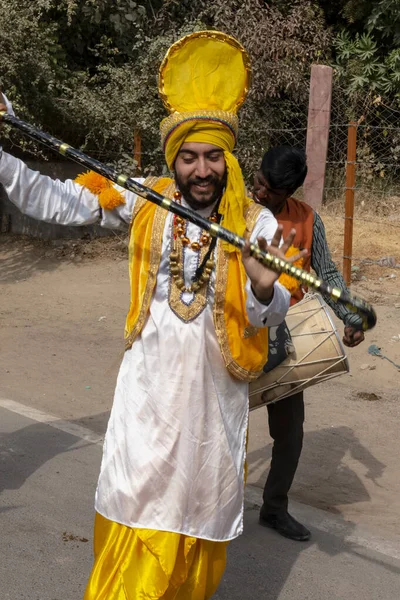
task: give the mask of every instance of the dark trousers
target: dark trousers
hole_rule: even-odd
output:
[[[294,478],[302,448],[303,436],[304,408],[303,391],[272,404],[267,405],[270,434],[273,440],[272,456],[270,470],[265,486],[263,496],[264,504],[262,510],[263,515],[281,513],[287,511],[288,503],[288,493]]]

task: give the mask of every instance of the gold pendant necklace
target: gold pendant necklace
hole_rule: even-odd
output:
[[[175,215],[172,225],[170,260],[170,273],[169,304],[174,313],[185,322],[189,322],[195,319],[204,309],[207,303],[208,287],[211,275],[215,265],[213,253],[206,259],[211,243],[211,237],[205,230],[200,234],[199,241],[191,241],[187,235],[187,224],[183,218]],[[185,252],[192,250],[198,254],[198,268],[196,272],[201,271],[188,287],[185,283],[184,266]],[[174,195],[174,201],[181,201],[181,194],[177,191]],[[217,222],[218,216],[213,214],[209,219]]]

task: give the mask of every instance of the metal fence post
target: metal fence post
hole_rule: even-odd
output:
[[[355,195],[355,179],[356,157],[356,149],[357,123],[351,122],[348,127],[348,140],[347,151],[346,174],[345,201],[345,216],[344,239],[343,270],[343,276],[347,285],[350,285],[351,281],[352,248],[353,240],[354,199]]]
[[[324,65],[312,65],[310,81],[309,104],[307,130],[306,150],[308,167],[308,174],[304,184],[304,200],[316,210],[322,205],[324,186],[330,122],[332,90],[332,68]]]

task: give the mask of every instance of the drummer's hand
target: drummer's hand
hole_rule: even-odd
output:
[[[279,278],[279,274],[274,272],[251,256],[250,251],[250,243],[247,241],[242,251],[242,260],[247,274],[251,282],[253,292],[258,300],[262,302],[267,302],[272,300],[274,283]],[[283,227],[280,225],[277,229],[270,245],[268,245],[265,239],[261,237],[257,239],[260,249],[273,255],[283,259],[288,262],[292,263],[307,255],[307,250],[304,250],[295,255],[288,258],[284,255],[292,244],[296,232],[293,228],[290,233],[279,248],[281,240]]]
[[[354,347],[360,344],[365,339],[363,331],[352,327],[345,327],[344,330],[343,342],[345,346],[350,347]]]

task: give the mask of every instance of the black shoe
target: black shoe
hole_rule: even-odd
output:
[[[307,528],[297,521],[287,512],[280,514],[269,514],[264,516],[260,513],[259,523],[264,526],[274,529],[284,537],[297,541],[307,541],[311,538],[311,533]]]

